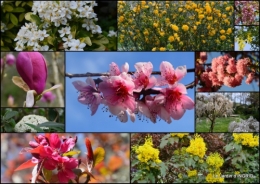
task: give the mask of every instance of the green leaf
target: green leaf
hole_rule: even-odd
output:
[[[6,13],[5,18],[5,22],[8,23],[10,19],[10,13]]]
[[[6,37],[2,39],[7,43],[12,43],[12,40],[9,38]]]
[[[62,154],[64,156],[73,156],[77,154],[80,154],[81,151],[73,150],[74,151],[70,151]]]
[[[22,22],[25,16],[25,13],[21,13],[19,16],[19,22]]]
[[[13,11],[13,7],[12,6],[8,4],[4,4],[3,9],[7,11],[8,12],[12,12]]]
[[[169,140],[162,140],[160,144],[160,148],[162,149],[163,148],[167,145],[168,141]]]
[[[45,122],[43,123],[38,125],[38,127],[48,127],[52,128],[53,127],[57,127],[64,128],[64,124],[55,122]]]
[[[151,183],[155,183],[155,176],[151,173],[150,172],[147,176],[148,178],[151,182]]]
[[[36,15],[35,14],[31,14],[31,20],[34,22],[38,25],[41,23],[41,19]]]
[[[7,25],[7,29],[9,30],[13,28],[14,26],[14,24],[10,23]]]
[[[161,165],[160,170],[162,177],[165,177],[167,169],[167,167],[164,162],[161,162],[160,165],[160,167]]]
[[[7,123],[4,125],[4,127],[6,132],[14,132],[14,130],[11,124]]]
[[[16,124],[15,120],[13,119],[12,118],[9,122],[10,125],[14,128]]]
[[[48,170],[44,168],[42,170],[45,180],[49,182],[51,180],[52,176],[52,170]]]
[[[5,120],[7,120],[17,115],[19,113],[16,111],[10,111],[6,112],[6,113],[3,118]]]
[[[226,152],[228,152],[233,149],[233,144],[229,144],[224,147]]]
[[[34,129],[38,132],[44,132],[44,130],[32,124],[26,123],[25,124]]]
[[[17,17],[13,14],[11,12],[10,17],[11,22],[15,25],[18,25],[18,21]]]
[[[1,51],[10,51],[10,48],[6,46],[1,46]]]
[[[11,31],[7,31],[5,32],[6,36],[7,36],[12,39],[15,39],[16,38],[16,34],[15,36]]]
[[[25,9],[21,7],[17,7],[13,9],[12,12],[14,13],[18,13],[25,12]]]
[[[27,21],[31,21],[31,16],[32,12],[29,12],[25,14],[25,18]]]
[[[15,6],[19,6],[22,1],[16,1],[15,4]]]

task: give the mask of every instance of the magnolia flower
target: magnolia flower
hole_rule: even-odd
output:
[[[186,66],[180,66],[176,68],[176,70],[175,71],[171,63],[167,62],[168,61],[164,61],[160,64],[161,78],[158,79],[158,84],[161,85],[170,84],[168,85],[173,85],[177,82],[179,81],[186,75],[187,71]]]
[[[46,62],[42,54],[38,52],[20,52],[17,57],[16,67],[18,72],[22,78],[25,83],[27,84],[30,89],[31,90],[35,90],[37,94],[41,94],[44,90],[47,78],[47,69]]]
[[[12,54],[7,54],[6,57],[6,63],[10,66],[11,66],[15,63],[16,59],[14,55]]]
[[[78,97],[78,101],[81,103],[89,106],[91,110],[91,115],[94,115],[96,112],[100,103],[101,103],[101,97],[99,92],[96,87],[94,80],[90,77],[88,77],[86,81],[86,83],[81,81],[74,81],[73,84],[74,86],[80,93]]]

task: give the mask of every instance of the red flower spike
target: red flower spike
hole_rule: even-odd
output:
[[[87,138],[85,138],[85,142],[87,150],[88,150],[87,157],[87,167],[89,172],[93,171],[92,170],[94,157],[92,156],[94,155],[93,152],[90,140]]]

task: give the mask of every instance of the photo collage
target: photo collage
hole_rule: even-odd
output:
[[[1,183],[259,183],[259,38],[259,1],[1,1]]]

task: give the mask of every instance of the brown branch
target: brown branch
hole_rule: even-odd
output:
[[[88,73],[81,74],[77,74],[65,73],[65,76],[70,78],[77,77],[91,77],[106,76],[110,76],[110,73],[106,72],[108,73],[96,73],[86,72]],[[161,75],[161,72],[157,71],[155,71],[150,74],[157,75]],[[195,72],[195,69],[187,69],[187,72]],[[127,73],[133,75],[134,73],[136,73],[131,71],[129,72]]]

